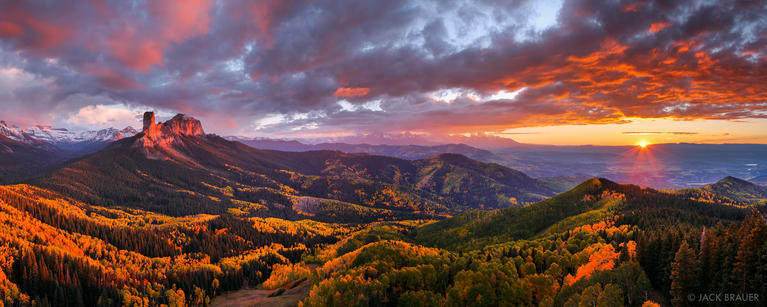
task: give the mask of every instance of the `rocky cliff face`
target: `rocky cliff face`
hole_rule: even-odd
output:
[[[155,124],[155,121],[154,112],[146,112],[144,113],[143,122],[143,127],[142,131],[145,131]]]
[[[162,160],[175,160],[180,162],[195,163],[176,149],[183,146],[183,137],[190,137],[205,136],[205,134],[200,121],[192,117],[188,117],[183,114],[178,114],[171,119],[163,123],[155,123],[154,112],[145,112],[143,122],[143,130],[144,136],[138,139],[136,145],[142,148],[148,158]]]
[[[192,117],[188,117],[182,114],[178,114],[161,125],[163,125],[163,132],[165,133],[190,136],[199,136],[205,134],[202,127],[200,121]]]
[[[192,117],[188,117],[183,114],[178,114],[164,123],[155,123],[154,112],[144,112],[143,129],[147,136],[154,137],[161,137],[162,135],[171,136],[185,135],[186,136],[200,136],[205,134],[200,121]]]

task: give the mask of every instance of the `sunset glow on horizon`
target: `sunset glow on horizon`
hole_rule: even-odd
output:
[[[57,0],[0,0],[0,294],[0,306],[625,306],[759,305],[767,296],[767,16],[767,0]]]
[[[0,3],[0,119],[20,126],[45,125],[73,129],[139,126],[140,113],[149,109],[164,114],[187,113],[206,121],[207,130],[222,135],[317,140],[375,142],[367,136],[419,134],[419,142],[449,142],[452,135],[492,136],[533,144],[574,145],[635,145],[641,138],[651,143],[767,143],[767,21],[767,7],[759,2],[705,1],[697,4],[683,1],[664,4],[642,1],[521,1],[512,3],[451,1],[431,3],[405,0],[388,2],[354,1],[341,6],[331,1],[237,1],[193,0],[181,6],[171,1],[106,1],[79,3],[11,1]]]

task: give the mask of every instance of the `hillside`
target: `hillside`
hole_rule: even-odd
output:
[[[172,215],[233,212],[248,216],[272,216],[292,219],[309,217],[326,221],[352,221],[363,222],[382,219],[420,218],[459,213],[469,208],[488,209],[522,205],[555,195],[555,190],[520,172],[495,164],[481,163],[456,154],[444,154],[418,160],[410,160],[363,154],[349,154],[336,151],[286,152],[257,149],[213,135],[205,134],[199,121],[179,115],[165,123],[155,124],[153,117],[148,119],[144,131],[133,137],[117,141],[107,148],[71,164],[46,177],[37,179],[33,183],[95,204],[129,206]]]
[[[710,203],[693,200],[685,196],[660,192],[655,190],[632,185],[618,184],[603,178],[592,178],[582,183],[573,189],[553,197],[525,207],[513,207],[492,211],[471,211],[422,227],[413,233],[415,241],[426,245],[452,249],[474,249],[497,243],[522,239],[530,239],[546,233],[556,233],[569,230],[579,226],[598,222],[628,212],[632,212],[632,216],[639,210],[646,214],[663,210],[696,209],[702,220],[712,215],[723,219],[743,218],[743,213],[739,213],[740,208],[725,206],[712,207]],[[724,201],[715,204],[726,204]]]
[[[0,263],[6,277],[0,276],[0,290],[7,294],[4,303],[24,305],[34,302],[68,306],[115,305],[138,300],[154,304],[203,305],[211,298],[226,293],[212,302],[223,305],[235,302],[318,305],[470,305],[497,306],[511,304],[565,306],[601,302],[610,306],[638,306],[648,300],[669,304],[670,282],[676,279],[670,269],[677,261],[679,251],[692,245],[703,269],[694,273],[709,288],[723,281],[758,280],[762,262],[745,260],[766,251],[762,243],[767,237],[767,224],[749,208],[716,201],[699,202],[682,195],[593,178],[564,193],[530,205],[489,211],[471,210],[451,218],[423,225],[423,221],[382,222],[345,224],[249,217],[233,207],[217,215],[201,214],[175,217],[121,206],[103,206],[77,201],[56,192],[24,185],[0,187],[1,259],[19,259]],[[358,172],[367,178],[403,182],[437,178],[446,184],[455,172],[464,179],[482,176],[509,183],[521,178],[512,170],[448,154],[411,162],[394,158],[326,152],[301,153],[300,160],[280,152],[264,152],[280,156],[260,163],[266,171],[276,163],[342,182]],[[195,151],[180,151],[174,146],[174,158],[183,154],[183,162],[172,162],[193,181],[203,162]],[[121,162],[112,178],[120,178],[135,157],[117,156]],[[294,207],[309,208],[314,198],[300,195]],[[330,158],[340,159],[323,168],[318,161]],[[360,206],[349,203],[326,211],[337,215],[344,206]],[[219,156],[223,161],[237,152],[224,150]],[[168,160],[145,159],[140,163],[172,163]],[[185,146],[200,139],[179,137]],[[453,183],[433,187],[434,191],[449,189]],[[110,148],[117,150],[131,142],[127,140]],[[761,294],[760,290],[750,286],[746,290]],[[235,196],[239,188],[225,191]],[[746,273],[733,273],[734,266]],[[89,160],[110,166],[106,161]],[[106,174],[96,180],[109,180]]]
[[[37,175],[63,162],[64,158],[57,153],[55,149],[44,144],[30,144],[17,141],[0,135],[0,184],[5,184],[14,182]]]
[[[649,300],[666,305],[679,301],[679,282],[699,279],[702,288],[765,294],[764,289],[753,286],[767,282],[759,273],[765,266],[758,256],[766,253],[767,225],[758,213],[762,187],[731,177],[698,189],[663,191],[597,178],[588,179],[558,196],[554,191],[573,184],[577,176],[538,180],[502,165],[477,161],[459,154],[445,153],[415,160],[328,150],[297,152],[262,150],[205,133],[199,120],[180,114],[161,124],[149,112],[142,132],[31,181],[40,187],[21,185],[0,187],[1,258],[0,290],[7,305],[49,304],[59,306],[122,305],[140,301],[150,305],[206,305],[217,295],[216,304],[225,305],[234,303],[328,305],[454,305],[639,306]],[[695,263],[701,270],[675,269],[686,262]],[[700,290],[692,286],[681,286],[685,294]]]
[[[3,226],[0,252],[9,262],[0,262],[4,276],[0,282],[6,303],[28,304],[32,301],[57,305],[93,305],[144,300],[152,304],[179,303],[197,305],[225,291],[236,291],[246,284],[261,286],[227,294],[224,300],[261,295],[250,300],[262,302],[301,301],[306,305],[329,304],[355,305],[364,302],[396,302],[407,305],[442,304],[466,305],[477,300],[484,305],[522,304],[533,305],[612,300],[613,305],[638,306],[647,299],[665,302],[671,278],[669,271],[673,255],[690,241],[705,247],[706,253],[736,258],[735,266],[755,272],[759,262],[744,262],[733,254],[739,248],[723,248],[723,241],[748,247],[748,240],[735,235],[758,227],[757,235],[767,230],[761,217],[748,219],[749,209],[713,203],[701,203],[676,195],[593,177],[566,193],[525,207],[471,212],[420,227],[417,223],[374,223],[358,226],[239,217],[228,214],[175,217],[134,209],[96,206],[76,201],[54,192],[23,185],[0,187],[0,221]],[[428,164],[444,160],[473,171],[489,170],[462,157],[434,157]],[[720,268],[713,257],[700,274],[721,274],[732,270]],[[707,284],[739,277],[706,277]],[[108,284],[93,283],[94,280],[110,280]],[[593,298],[579,293],[597,292]]]
[[[71,160],[104,148],[113,141],[137,134],[135,130],[130,127],[120,130],[112,128],[93,131],[86,131],[77,133],[63,129],[59,129],[38,125],[28,129],[22,129],[14,126],[10,126],[4,121],[0,121],[0,184],[18,183],[30,178],[35,177],[54,170]]]
[[[230,216],[199,215],[183,217],[173,217],[137,210],[123,210],[94,206],[72,200],[56,193],[25,185],[0,186],[0,260],[0,290],[4,294],[2,301],[8,304],[70,306],[118,305],[122,302],[145,298],[154,305],[167,304],[176,300],[205,300],[222,291],[238,289],[246,282],[258,283],[266,279],[273,264],[296,262],[305,252],[310,252],[321,243],[331,243],[352,229],[312,222],[290,222],[282,220],[240,219]]]
[[[767,175],[762,175],[750,179],[749,181],[755,183],[759,185],[766,186],[767,184]]]
[[[666,193],[632,185],[618,184],[602,178],[592,178],[564,194],[521,208],[507,208],[494,211],[472,211],[444,220],[411,229],[379,224],[355,233],[324,249],[317,258],[307,259],[299,265],[277,269],[270,279],[289,285],[305,276],[321,276],[302,303],[310,306],[340,304],[430,306],[507,306],[644,306],[675,305],[696,289],[718,289],[763,294],[764,277],[759,273],[766,265],[755,257],[767,250],[763,243],[767,236],[767,224],[754,210],[717,202],[697,202],[675,193]],[[317,262],[325,264],[313,270],[309,265]]]
[[[748,181],[730,176],[728,176],[712,184],[701,187],[690,189],[684,189],[677,191],[679,193],[698,200],[711,202],[712,201],[726,202],[738,205],[745,206],[751,204],[767,204],[767,188]]]
[[[703,187],[702,190],[708,191],[731,198],[736,200],[748,202],[754,202],[756,201],[763,202],[767,201],[767,188],[755,184],[748,181],[729,176],[713,184]]]

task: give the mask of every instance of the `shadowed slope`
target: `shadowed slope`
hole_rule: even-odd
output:
[[[24,178],[38,175],[48,169],[53,167],[65,159],[56,153],[54,148],[41,144],[29,144],[13,140],[4,136],[0,135],[0,184],[5,184],[14,182]]]
[[[500,208],[532,202],[554,195],[556,191],[521,173],[496,164],[478,162],[460,155],[445,154],[414,161],[389,157],[360,154],[348,154],[335,151],[286,152],[257,149],[213,135],[204,134],[198,121],[181,114],[164,123],[147,122],[145,132],[120,141],[35,182],[41,185],[97,204],[133,206],[174,215],[194,214],[200,212],[217,214],[237,209],[238,214],[297,218],[309,216],[320,219],[361,222],[382,218],[420,218],[460,212],[468,208]],[[300,208],[293,207],[301,202]]]

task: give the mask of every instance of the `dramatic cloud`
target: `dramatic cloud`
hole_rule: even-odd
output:
[[[333,96],[338,97],[358,97],[367,95],[370,91],[370,89],[368,88],[339,88],[334,92]]]
[[[148,107],[166,111],[191,113],[207,122],[206,131],[260,135],[335,135],[382,132],[443,134],[498,132],[517,127],[620,123],[636,118],[716,119],[739,120],[767,117],[767,3],[760,1],[656,1],[566,0],[562,2],[470,0],[428,1],[235,0],[142,1],[94,0],[73,5],[65,1],[0,1],[0,112],[1,117],[41,121],[48,117],[62,124],[84,124],[105,106]]]

